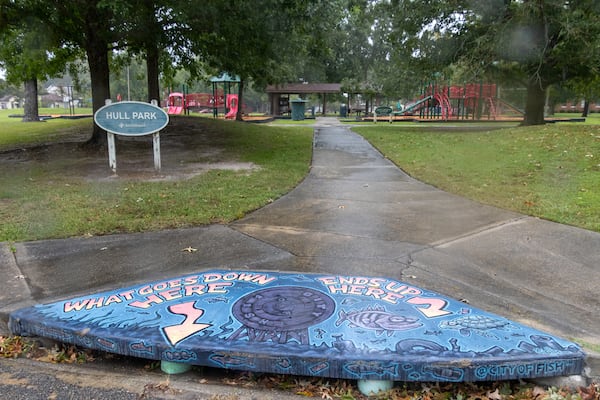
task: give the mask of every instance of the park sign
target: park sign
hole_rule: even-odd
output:
[[[108,104],[99,109],[94,116],[94,120],[99,127],[114,134],[129,136],[140,136],[149,134],[160,131],[168,124],[169,120],[168,114],[158,106],[147,103],[132,101],[121,102]]]
[[[116,162],[116,147],[114,135],[133,136],[153,135],[154,166],[158,173],[161,169],[160,146],[160,140],[159,131],[165,127],[169,121],[168,114],[157,105],[157,101],[153,100],[151,104],[133,101],[129,101],[114,103],[106,99],[106,105],[100,108],[94,115],[94,121],[99,127],[107,132],[108,149],[109,157],[109,165],[112,171],[116,174],[117,163]]]

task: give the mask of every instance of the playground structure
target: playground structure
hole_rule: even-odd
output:
[[[168,95],[168,114],[172,115],[176,115],[184,113],[187,111],[206,112],[211,111],[215,108],[224,107],[225,103],[223,93],[222,91],[216,95],[208,93],[191,93],[173,92]]]
[[[211,79],[212,87],[212,93],[187,93],[184,85],[182,92],[173,92],[169,94],[167,102],[167,113],[170,115],[189,114],[190,111],[205,113],[211,111],[215,119],[219,114],[219,109],[224,109],[225,119],[235,119],[238,109],[238,94],[231,94],[232,86],[240,83],[239,77],[230,77],[227,73],[222,75]],[[218,86],[222,84],[222,89]]]
[[[225,108],[225,119],[235,119],[238,109],[238,94],[227,94],[226,97],[221,89],[216,96],[208,93],[197,93],[185,94],[181,92],[173,92],[168,95],[167,112],[170,115],[177,115],[186,114],[190,111],[203,112],[213,112],[213,116],[217,116],[219,108]]]
[[[420,96],[406,105],[397,104],[397,109],[388,111],[389,107],[378,107],[385,112],[380,114],[376,112],[378,117],[384,115],[402,117],[409,116],[424,119],[459,120],[479,120],[483,119],[496,120],[508,114],[523,116],[524,112],[518,108],[499,98],[497,84],[468,83],[461,86],[455,85],[450,86],[431,83],[424,86]]]
[[[411,101],[402,105],[399,101],[395,108],[388,106],[371,107],[376,100],[368,99],[366,105],[359,104],[350,109],[350,95],[345,110],[349,115],[351,111],[356,113],[356,118],[368,120],[374,118],[386,117],[392,120],[418,119],[423,120],[502,120],[522,118],[524,111],[500,98],[497,83],[468,83],[461,85],[450,85],[433,82],[422,86],[421,93]],[[240,83],[239,78],[225,74],[212,79],[213,93],[185,93],[185,86],[183,91],[170,93],[168,100],[168,114],[172,115],[193,112],[213,112],[213,117],[223,116],[227,119],[235,119],[240,105],[244,111],[245,106],[239,104],[239,97],[230,90]],[[341,84],[313,84],[302,83],[267,87],[272,115],[279,115],[291,112],[290,94],[302,94],[320,93],[323,98],[323,113],[325,113],[326,93],[341,94]],[[520,96],[515,97],[513,89],[509,88],[503,91],[504,97],[520,103]],[[340,116],[343,112],[340,107]]]

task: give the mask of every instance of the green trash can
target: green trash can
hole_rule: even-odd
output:
[[[305,120],[305,106],[306,100],[297,99],[295,100],[290,101],[291,105],[291,119],[295,121]]]
[[[340,107],[340,117],[342,118],[346,118],[348,114],[347,104],[341,104]]]

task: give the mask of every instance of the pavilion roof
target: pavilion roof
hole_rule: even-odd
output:
[[[266,89],[266,93],[293,94],[318,93],[341,93],[341,83],[290,83],[292,84],[269,85]]]

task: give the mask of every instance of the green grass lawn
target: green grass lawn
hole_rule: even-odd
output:
[[[84,177],[56,171],[77,171],[78,165],[62,160],[49,160],[32,168],[23,163],[5,160],[0,165],[0,241],[17,241],[162,229],[231,221],[277,198],[295,186],[307,173],[311,157],[312,128],[301,124],[295,127],[258,125],[198,118],[191,119],[213,131],[227,159],[253,163],[260,167],[250,171],[212,171],[183,181],[129,182],[117,180],[90,181]],[[371,124],[355,128],[399,166],[414,177],[448,191],[488,204],[600,232],[600,125],[589,123],[563,123],[534,127],[502,125],[502,129],[491,130],[497,124],[403,124]],[[8,118],[12,110],[1,110],[0,151],[30,146],[35,144],[71,140],[90,132],[91,118],[75,120],[55,119],[40,123],[22,123],[19,118]]]
[[[506,209],[600,232],[600,125],[575,123],[571,124],[560,123],[534,127],[513,127],[491,130],[485,129],[494,125],[481,125],[481,131],[448,130],[443,125],[414,127],[397,124],[354,128],[390,159],[412,176],[446,191]]]
[[[22,122],[23,109],[18,109],[14,110],[0,110],[0,126],[2,127],[0,135],[0,151],[34,144],[64,140],[84,130],[88,130],[91,118],[73,119],[51,119],[38,123]],[[39,109],[39,115],[54,115],[62,113],[68,115],[68,110],[60,109],[48,109]],[[92,109],[76,109],[74,113],[79,114],[92,115]]]
[[[585,122],[575,122],[575,124],[582,124],[580,123],[591,125],[600,125],[600,113],[591,113],[585,118]],[[580,113],[556,113],[553,117],[560,118],[582,118]]]
[[[0,241],[20,241],[88,235],[98,235],[121,232],[135,232],[227,222],[242,217],[248,212],[263,206],[289,191],[306,175],[311,160],[312,140],[312,129],[307,127],[278,127],[199,118],[188,118],[188,123],[199,124],[207,131],[219,150],[220,161],[251,162],[258,167],[251,170],[212,170],[189,179],[173,181],[129,181],[118,179],[91,180],[77,171],[81,168],[77,160],[46,159],[33,165],[4,158],[0,164]],[[89,118],[85,120],[54,120],[42,123],[9,122],[11,128],[0,131],[0,149],[21,147],[33,137],[42,142],[68,137],[72,129],[90,131],[92,122]],[[83,151],[81,158],[83,163],[88,155]],[[0,118],[0,124],[5,124],[8,118]],[[100,157],[108,159],[103,151]]]

